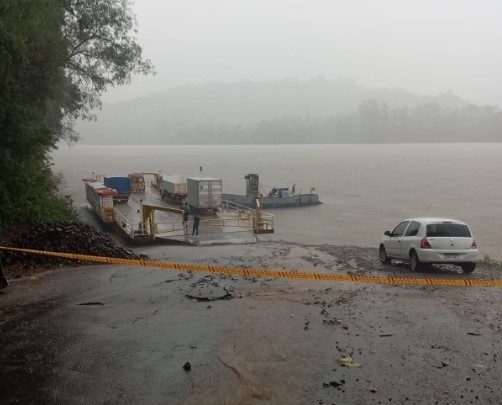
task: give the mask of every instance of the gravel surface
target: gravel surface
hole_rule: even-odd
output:
[[[11,232],[7,241],[0,241],[1,246],[29,249],[81,254],[131,259],[146,258],[146,256],[134,253],[121,247],[112,240],[108,234],[99,231],[93,226],[79,222],[64,222],[60,223],[46,223],[24,228],[17,232]],[[57,267],[90,264],[89,262],[39,255],[34,255],[3,250],[1,253],[5,271],[8,278],[16,278],[25,277]]]

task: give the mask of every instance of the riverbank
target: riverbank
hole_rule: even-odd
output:
[[[8,241],[2,241],[3,245],[12,247],[118,258],[150,260],[183,263],[197,263],[227,267],[237,267],[276,270],[318,272],[322,273],[341,272],[352,274],[367,275],[411,276],[408,264],[397,262],[390,266],[383,265],[379,262],[377,249],[364,247],[305,244],[278,240],[270,240],[268,235],[259,236],[257,243],[249,243],[221,245],[191,245],[161,241],[139,245],[121,245],[118,239],[99,231],[91,225],[78,222],[44,224],[29,228],[25,227],[17,233],[12,233]],[[56,268],[95,264],[91,262],[23,253],[3,251],[4,269],[9,280],[26,277]],[[477,270],[467,277],[474,279],[500,277],[501,262],[485,258],[478,266]],[[459,278],[464,276],[459,267],[451,265],[437,265],[423,271],[423,277]]]
[[[0,245],[9,248],[26,249],[53,252],[57,252],[129,259],[146,259],[144,255],[134,253],[130,250],[124,248],[116,243],[109,235],[99,231],[93,226],[80,222],[58,222],[54,223],[46,223],[29,226],[25,225],[11,231],[6,235],[5,240],[0,241]],[[35,254],[31,254],[3,249],[1,253],[2,261],[7,278],[14,279],[30,276],[49,270],[65,266],[73,266],[91,264],[85,261]]]

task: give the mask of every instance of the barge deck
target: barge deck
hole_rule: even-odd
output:
[[[93,187],[85,186],[89,191],[88,202],[102,222],[118,230],[126,238],[136,242],[156,240],[167,240],[199,245],[206,245],[256,242],[258,234],[274,232],[274,219],[272,214],[262,212],[260,207],[254,209],[228,201],[222,201],[222,209],[212,215],[200,215],[199,238],[191,237],[194,216],[190,215],[186,228],[183,222],[183,209],[163,201],[157,189],[153,188],[146,190],[144,194],[132,194],[127,203],[113,204],[113,215],[110,219],[110,203],[93,190],[100,190],[96,183],[92,181]],[[103,216],[103,206],[106,207],[107,217]],[[90,183],[92,179],[84,179],[85,183]]]

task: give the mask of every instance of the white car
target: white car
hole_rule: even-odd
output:
[[[457,220],[444,218],[411,218],[403,221],[391,231],[386,231],[379,247],[379,260],[384,264],[390,263],[392,259],[409,260],[411,271],[420,271],[423,264],[437,264],[442,263],[459,265],[466,274],[474,271],[478,260],[478,247],[468,226],[463,222]]]

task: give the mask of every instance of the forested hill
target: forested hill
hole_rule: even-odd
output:
[[[361,86],[349,79],[331,81],[319,78],[306,81],[300,81],[291,79],[271,82],[209,83],[198,85],[183,85],[159,92],[150,96],[116,104],[104,104],[102,111],[98,112],[98,122],[82,122],[78,127],[83,144],[250,144],[400,142],[474,142],[502,140],[502,114],[497,107],[473,105],[450,92],[435,96],[419,95],[400,89],[372,89]]]

